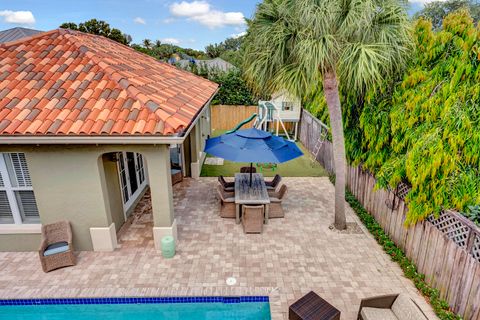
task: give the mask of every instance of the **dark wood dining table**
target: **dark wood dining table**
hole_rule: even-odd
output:
[[[252,173],[252,182],[250,186],[250,173],[235,173],[235,193],[236,215],[236,223],[239,224],[240,222],[240,215],[241,205],[265,205],[265,224],[268,224],[268,215],[270,200],[264,178],[261,173]]]

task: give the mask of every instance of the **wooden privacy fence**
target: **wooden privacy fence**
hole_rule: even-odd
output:
[[[412,227],[405,227],[405,219],[408,208],[404,200],[409,188],[405,183],[394,190],[375,189],[376,181],[374,176],[361,168],[348,166],[346,180],[348,188],[382,227],[391,238],[417,266],[419,272],[425,274],[427,283],[438,289],[442,298],[446,300],[454,311],[466,319],[480,319],[480,231],[477,226],[457,212],[451,211],[444,211],[437,217],[432,216]],[[315,118],[307,112],[303,112],[302,117],[300,139],[307,149],[312,151],[315,143],[311,143],[320,134],[313,131],[318,127]],[[325,141],[317,158],[320,163],[324,164],[327,171],[334,174],[332,142]]]
[[[242,106],[220,105],[211,106],[211,126],[212,130],[231,130],[242,121],[248,118],[253,114],[257,112],[257,106]],[[250,128],[253,126],[254,120],[248,124],[247,124],[242,128]]]

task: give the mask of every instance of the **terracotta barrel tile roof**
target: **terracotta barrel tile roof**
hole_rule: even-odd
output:
[[[217,84],[152,58],[106,38],[74,31],[58,29],[13,42],[0,44],[0,135],[170,135],[181,132],[193,121],[196,115],[211,98],[218,88]]]

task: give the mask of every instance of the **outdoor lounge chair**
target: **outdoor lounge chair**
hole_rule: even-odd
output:
[[[270,200],[269,209],[269,213],[268,217],[271,218],[283,218],[284,216],[284,211],[282,206],[282,202],[285,196],[288,189],[286,185],[282,184],[278,192],[269,192]]]
[[[218,180],[220,184],[223,188],[224,191],[229,192],[234,192],[235,184],[234,182],[227,182],[224,178],[223,176],[219,176],[218,179]]]
[[[264,205],[257,205],[253,206],[249,205],[243,205],[242,208],[243,215],[242,216],[242,220],[243,228],[245,233],[262,233],[264,220]]]
[[[241,173],[256,173],[256,168],[254,167],[241,167],[240,172]]]
[[[223,218],[236,218],[236,206],[235,202],[234,193],[229,192],[225,192],[222,187],[223,186],[217,185],[217,192],[221,205],[220,216]]]
[[[421,309],[419,307],[411,298],[404,294],[395,294],[391,295],[386,295],[369,298],[362,300],[358,314],[358,320],[426,320],[428,319]]]
[[[69,221],[64,220],[52,224],[42,225],[42,241],[39,250],[39,255],[43,271],[48,272],[63,267],[72,266],[76,264],[76,260],[74,255],[74,251],[72,241],[72,233]]]
[[[276,174],[272,181],[265,181],[265,184],[267,188],[267,190],[271,190],[275,191],[277,187],[280,183],[282,179],[280,175]]]

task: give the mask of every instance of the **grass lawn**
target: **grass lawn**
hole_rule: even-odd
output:
[[[257,168],[257,172],[261,172],[265,176],[270,177],[276,174],[286,177],[313,177],[328,176],[327,172],[324,169],[318,162],[312,162],[310,154],[301,143],[297,143],[304,154],[303,156],[287,162],[278,165],[278,166],[274,171]],[[217,177],[221,175],[228,177],[233,177],[235,173],[239,172],[241,167],[251,165],[248,163],[237,163],[225,160],[223,166],[213,165],[208,165],[204,164],[202,169],[201,176],[206,177]],[[217,136],[224,133],[221,131],[215,131],[211,136]]]

